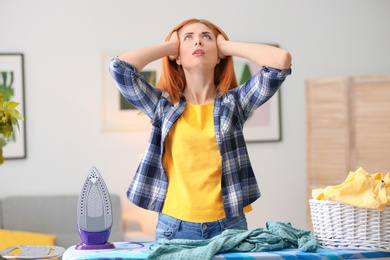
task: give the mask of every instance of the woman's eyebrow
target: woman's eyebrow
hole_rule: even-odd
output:
[[[212,32],[208,31],[204,31],[200,33],[203,34],[211,34],[212,36]],[[193,32],[187,32],[182,35],[192,35],[195,33]]]

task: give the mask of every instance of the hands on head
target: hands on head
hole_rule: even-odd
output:
[[[174,45],[176,47],[173,49],[176,51],[169,55],[169,59],[173,61],[173,60],[177,59],[179,55],[180,41],[177,30],[176,32],[175,30],[170,37],[168,41],[168,43],[170,43]],[[227,41],[222,34],[219,34],[217,37],[218,57],[221,59],[227,58],[225,57],[228,56],[224,54],[222,46]]]

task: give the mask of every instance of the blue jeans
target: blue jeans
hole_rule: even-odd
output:
[[[227,218],[212,222],[197,223],[184,221],[175,218],[161,213],[159,213],[158,220],[155,232],[156,240],[160,238],[173,239],[185,239],[198,240],[209,239],[220,234],[227,229],[237,229],[246,230],[248,229],[245,215],[240,215],[240,216],[228,219]]]

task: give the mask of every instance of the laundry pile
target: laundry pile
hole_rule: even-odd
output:
[[[390,171],[385,175],[379,172],[378,173],[370,174],[360,167],[354,172],[351,171],[344,182],[338,185],[332,186],[328,186],[323,189],[312,189],[312,199],[333,201],[351,205],[356,207],[372,209],[376,209],[383,211],[390,200]]]
[[[244,230],[226,230],[219,235],[210,239],[203,240],[167,239],[159,239],[151,246],[152,252],[147,259],[169,260],[174,259],[196,260],[201,259],[212,259],[215,254],[230,252],[259,252],[281,250],[287,248],[294,247],[304,252],[316,252],[319,244],[310,231],[295,228],[288,222],[273,222],[271,221],[266,223],[266,228],[258,228],[250,231]]]

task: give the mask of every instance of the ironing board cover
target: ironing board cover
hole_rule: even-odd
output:
[[[286,249],[278,251],[266,252],[236,253],[230,253],[218,254],[212,259],[225,259],[229,260],[238,259],[242,260],[249,259],[276,259],[280,260],[287,259],[301,259],[305,260],[322,259],[326,260],[347,259],[362,259],[385,258],[390,258],[390,252],[347,250],[338,250],[319,248],[316,253],[312,253],[302,252],[297,249]],[[67,249],[62,257],[63,260],[77,260],[96,259],[115,260],[146,259],[152,250],[148,249],[153,242],[115,242],[114,244],[116,248],[111,250],[76,250],[74,245]]]

